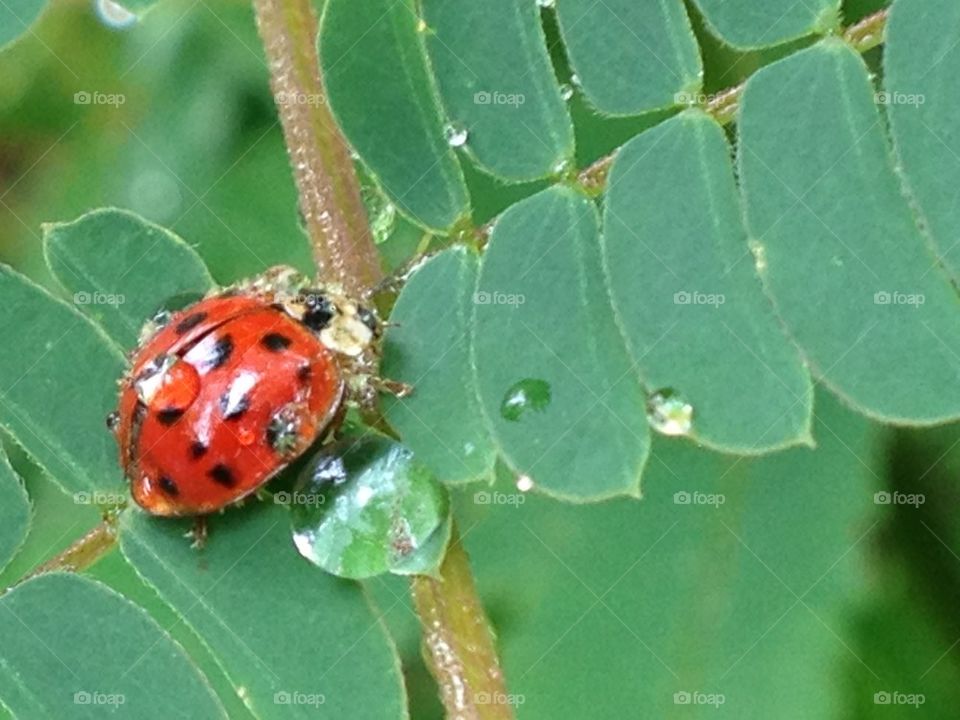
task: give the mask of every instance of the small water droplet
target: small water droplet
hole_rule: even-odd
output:
[[[568,158],[563,158],[555,163],[552,169],[554,175],[562,176],[567,174],[572,167],[572,161]]]
[[[137,15],[122,5],[111,0],[96,0],[95,6],[97,14],[103,24],[109,27],[120,29],[128,27],[137,21]]]
[[[292,454],[297,450],[300,443],[300,429],[302,420],[309,411],[303,403],[291,403],[286,405],[273,415],[267,429],[267,442],[280,456],[286,456]]]
[[[367,208],[371,233],[376,244],[382,244],[389,238],[395,226],[397,213],[395,205],[387,199],[381,191],[375,187],[366,187],[363,192],[364,203]]]
[[[648,398],[647,407],[647,417],[652,428],[662,434],[672,436],[686,435],[691,431],[694,407],[672,389],[663,389],[654,393]]]
[[[418,18],[416,28],[418,32],[422,33],[427,31],[428,27],[426,21],[422,18]]]
[[[549,383],[541,379],[525,378],[512,385],[506,392],[501,403],[500,410],[501,416],[508,421],[516,422],[520,420],[523,415],[529,411],[544,412],[551,400],[551,391]]]
[[[464,146],[467,142],[469,133],[467,129],[454,124],[447,124],[444,128],[444,135],[447,142],[451,147],[458,148]]]
[[[844,263],[843,259],[839,256],[835,255],[836,256],[832,256],[830,261],[833,266],[841,268],[844,267]]]
[[[575,91],[573,85],[566,83],[560,84],[560,92],[561,98],[565,101],[569,101],[573,96]]]
[[[569,79],[571,84],[576,88],[582,88],[582,83],[580,78],[578,74],[572,73]]]
[[[763,273],[767,268],[767,263],[765,246],[764,246],[758,241],[751,238],[748,242],[748,246],[754,258],[755,267],[758,273]]]
[[[164,354],[156,357],[147,365],[134,382],[134,386],[140,401],[149,407],[152,403],[153,399],[165,382],[169,372],[178,361],[178,356],[170,354]]]
[[[537,4],[540,8],[547,9],[551,9],[555,7],[555,0],[536,0]]]
[[[535,484],[533,480],[529,475],[521,474],[516,478],[516,488],[522,492],[528,492],[533,488]]]
[[[119,425],[120,416],[118,411],[113,411],[107,415],[106,420],[106,425],[108,429],[112,432],[116,432]]]

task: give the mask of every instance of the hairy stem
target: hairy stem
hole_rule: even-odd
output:
[[[79,572],[92,565],[111,550],[116,545],[117,537],[116,517],[111,513],[100,523],[59,554],[35,568],[21,579],[20,583],[42,573],[56,571]]]
[[[378,255],[370,230],[351,156],[345,141],[331,114],[322,83],[316,43],[318,22],[310,0],[253,0],[258,27],[270,68],[270,82],[281,123],[298,191],[300,209],[322,280],[338,282],[349,292],[359,294],[375,285],[383,277]]]
[[[449,548],[440,570],[440,577],[415,576],[412,580],[412,592],[415,606],[423,628],[423,649],[429,667],[440,687],[441,695],[448,717],[458,720],[507,720],[514,717],[513,707],[508,701],[504,678],[494,646],[493,635],[477,593],[466,552],[454,525]]]

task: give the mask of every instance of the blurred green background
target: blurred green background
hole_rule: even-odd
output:
[[[50,284],[40,245],[41,223],[70,220],[90,209],[105,206],[125,207],[174,230],[197,248],[218,281],[229,282],[282,262],[309,269],[311,257],[297,220],[296,197],[250,6],[244,2],[161,0],[136,22],[112,28],[86,0],[55,0],[30,32],[0,54],[0,259],[42,283]],[[841,608],[833,608],[831,627],[842,628],[823,657],[823,673],[834,679],[823,693],[840,693],[841,717],[957,717],[960,700],[960,526],[957,518],[960,429],[954,426],[922,431],[892,431],[853,416],[822,396],[818,401],[830,415],[830,433],[822,440],[846,458],[843,463],[809,461],[810,451],[792,451],[759,467],[757,483],[808,484],[823,471],[839,484],[860,473],[874,489],[924,494],[924,504],[885,507],[857,550],[856,585]],[[671,483],[652,459],[646,502],[628,507],[623,500],[581,511],[538,500],[523,508],[476,506],[468,492],[457,498],[461,525],[484,524],[465,541],[476,561],[479,580],[510,665],[520,658],[528,664],[551,644],[545,639],[552,622],[573,622],[581,610],[567,607],[571,572],[588,576],[594,564],[613,573],[624,543],[635,550],[632,532],[669,506],[656,501]],[[606,699],[632,696],[604,685],[624,681],[623,664],[646,662],[623,651],[613,636],[626,630],[588,624],[551,651],[567,663],[543,663],[538,675],[511,683],[526,689],[531,716],[545,717],[573,706],[576,718],[598,703],[595,717],[648,717],[642,709],[575,695],[587,686]],[[93,508],[75,505],[11,446],[11,458],[25,478],[36,512],[28,545],[0,578],[4,587],[70,543],[99,520]],[[422,662],[403,581],[393,578],[369,582],[372,595],[387,612],[403,653],[416,718],[439,717],[439,706]],[[147,607],[202,663],[233,717],[250,717],[199,642],[113,552],[92,573]],[[576,96],[573,101],[580,164],[588,164],[663,116],[601,120]],[[737,55],[710,37],[691,8],[705,58],[707,93],[733,85],[762,65],[794,48]],[[467,166],[477,225],[538,186],[505,187]],[[399,218],[380,239],[387,265],[397,265],[425,240],[421,231]],[[816,627],[797,626],[796,643],[759,657],[789,673],[796,647],[810,648]],[[653,581],[671,576],[652,572],[630,584],[633,603],[676,592]],[[925,694],[924,706],[877,706],[871,699],[875,688]],[[844,5],[848,24],[887,4],[881,0],[851,0]],[[556,561],[535,545],[531,533],[555,538],[550,547],[568,547],[560,567],[542,568]],[[549,15],[546,22],[558,75],[570,76]],[[84,103],[82,93],[121,96],[122,103]],[[854,434],[872,453],[865,459],[846,445]],[[561,596],[555,616],[529,612]],[[372,213],[381,205],[374,189],[367,188]],[[866,58],[879,70],[879,49]],[[710,463],[730,462],[713,455]]]

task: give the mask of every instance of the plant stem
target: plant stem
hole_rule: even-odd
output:
[[[23,582],[39,574],[55,571],[62,571],[79,572],[92,565],[114,547],[117,541],[116,515],[110,514],[105,517],[103,521],[63,551],[46,562],[32,570],[18,582]]]
[[[377,250],[372,238],[351,156],[346,143],[332,116],[322,83],[316,43],[318,22],[310,0],[254,0],[258,28],[270,68],[270,82],[281,123],[299,195],[299,205],[321,279],[340,283],[347,291],[358,295],[376,284],[383,277]]]
[[[416,576],[411,581],[414,604],[423,628],[423,649],[428,666],[438,683],[448,718],[459,720],[508,720],[514,717],[513,707],[508,701],[504,678],[494,646],[493,635],[477,593],[466,552],[454,525],[448,551],[440,569],[440,577]]]
[[[858,53],[864,53],[878,46],[884,42],[884,33],[888,19],[889,10],[885,9],[877,12],[865,18],[847,29],[843,36],[846,42],[852,46]]]

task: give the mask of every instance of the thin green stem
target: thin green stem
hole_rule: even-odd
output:
[[[477,593],[466,552],[454,526],[448,551],[440,569],[440,577],[415,576],[411,582],[414,602],[423,630],[423,650],[428,666],[439,684],[441,695],[448,717],[460,720],[512,720],[514,714],[494,645],[493,634]]]
[[[19,581],[22,582],[42,573],[57,571],[79,572],[89,567],[114,548],[117,542],[117,536],[116,517],[115,513],[109,513],[101,522],[59,554],[32,570]]]
[[[281,123],[298,191],[300,208],[320,276],[324,280],[339,283],[348,291],[358,295],[381,280],[382,272],[376,247],[371,234],[351,156],[346,141],[333,119],[322,82],[316,42],[318,22],[310,0],[254,0],[258,28],[270,68],[270,82]]]

